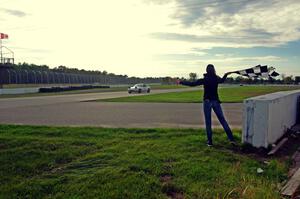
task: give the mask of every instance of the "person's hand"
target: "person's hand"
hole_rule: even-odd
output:
[[[233,73],[232,72],[229,72],[225,73],[225,75],[229,75]]]

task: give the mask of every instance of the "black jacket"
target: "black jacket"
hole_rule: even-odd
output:
[[[220,83],[224,83],[227,77],[227,74],[225,74],[221,79],[220,77],[216,75],[212,75],[204,74],[204,78],[202,79],[198,79],[198,80],[193,82],[187,81],[181,81],[180,84],[188,86],[193,86],[204,85],[204,94],[203,99],[206,100],[206,99],[211,100],[216,100],[220,102],[218,94],[218,84]]]

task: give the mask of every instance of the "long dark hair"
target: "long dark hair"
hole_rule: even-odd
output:
[[[208,64],[206,69],[207,75],[212,76],[216,76],[216,72],[213,64]]]

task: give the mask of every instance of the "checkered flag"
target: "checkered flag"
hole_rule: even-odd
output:
[[[256,66],[248,69],[236,71],[232,72],[240,75],[252,78],[266,78],[275,77],[279,75],[279,73],[275,72],[275,68],[273,67],[269,67],[266,65],[264,66],[258,65]]]

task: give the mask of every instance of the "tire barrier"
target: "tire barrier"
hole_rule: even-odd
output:
[[[87,85],[84,85],[80,86],[76,86],[60,87],[43,88],[39,88],[39,92],[42,93],[59,92],[67,91],[82,90],[90,89],[101,88],[110,88],[110,86],[99,86]]]

